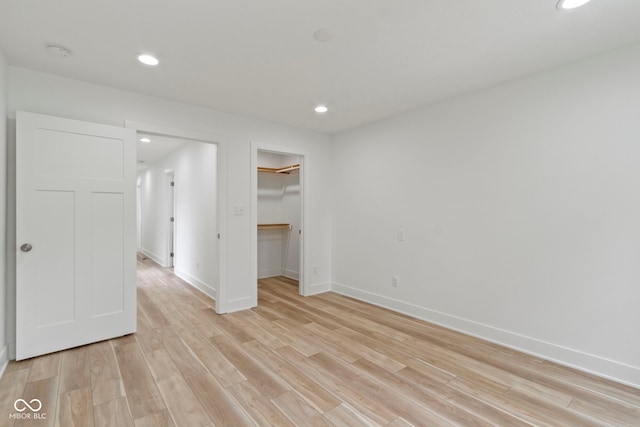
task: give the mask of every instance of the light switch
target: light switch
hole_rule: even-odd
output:
[[[398,229],[397,232],[397,240],[400,241],[404,241],[406,240],[405,233],[405,229]]]
[[[235,207],[234,205],[234,215],[238,216],[245,215],[246,211],[245,206],[240,205],[236,205]]]

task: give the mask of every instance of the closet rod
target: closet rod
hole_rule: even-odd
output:
[[[300,164],[297,164],[293,165],[287,166],[280,168],[274,168],[264,167],[258,166],[257,170],[259,172],[276,173],[280,173],[289,174],[291,171],[300,169]]]

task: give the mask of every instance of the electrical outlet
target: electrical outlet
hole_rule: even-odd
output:
[[[318,273],[318,268],[317,266],[313,266],[313,275],[317,275]]]
[[[399,287],[399,277],[397,276],[392,276],[392,280],[391,281],[392,287],[397,288]]]
[[[406,240],[405,229],[398,229],[397,232],[397,241],[404,241]]]

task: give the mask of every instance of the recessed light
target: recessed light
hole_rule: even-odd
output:
[[[326,106],[323,105],[319,105],[314,108],[314,109],[315,112],[320,113],[325,113],[329,110],[328,109]]]
[[[313,36],[317,41],[322,42],[326,42],[331,41],[334,37],[334,33],[329,29],[318,29],[318,30],[314,32]]]
[[[557,9],[562,10],[568,10],[572,9],[577,8],[584,5],[590,1],[591,0],[559,0],[557,4]]]
[[[138,56],[138,60],[142,63],[146,65],[154,66],[159,64],[159,60],[153,56],[147,54],[143,54]]]
[[[145,143],[149,143],[152,141],[149,138],[145,137],[144,137],[140,139],[140,142]]]

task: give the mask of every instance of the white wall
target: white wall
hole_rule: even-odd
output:
[[[10,119],[15,120],[15,110],[22,110],[114,125],[123,126],[125,120],[214,134],[221,137],[227,146],[225,163],[228,171],[227,188],[228,230],[222,230],[222,248],[227,250],[228,291],[226,309],[232,311],[251,307],[251,271],[246,265],[251,258],[250,204],[251,200],[251,141],[258,140],[273,144],[295,147],[309,153],[308,159],[310,172],[307,185],[313,195],[306,237],[311,245],[304,262],[318,266],[318,273],[307,278],[309,284],[330,282],[330,160],[330,137],[313,132],[305,131],[266,121],[257,120],[130,92],[82,82],[9,66],[9,94],[8,103]],[[246,215],[233,215],[234,206],[246,206]]]
[[[334,140],[333,213],[333,288],[344,293],[610,377],[640,386],[640,131],[640,44],[512,82],[337,135]],[[396,231],[404,227],[407,241],[397,241]],[[392,275],[400,276],[399,288],[391,287]]]
[[[299,275],[300,236],[298,233],[301,225],[301,204],[299,178],[298,171],[288,174],[258,173],[257,213],[258,223],[291,223],[291,230],[285,230],[279,229],[258,231],[258,278],[263,278],[283,275],[298,281]],[[280,155],[272,153],[258,152],[258,164],[263,167],[277,168],[300,163],[299,157]]]
[[[150,166],[147,170],[138,173],[137,179],[139,195],[140,223],[140,239],[139,250],[148,257],[163,267],[168,267],[169,263],[167,251],[168,245],[167,239],[168,237],[167,222],[169,199],[167,192],[167,179],[163,169],[158,163]]]
[[[165,170],[173,170],[174,188],[175,226],[175,256],[174,273],[214,298],[218,273],[217,262],[217,201],[216,145],[198,142],[191,142],[149,166],[148,169],[139,173],[141,220],[141,251],[165,267],[169,265],[168,246],[170,206],[169,189],[169,181]]]
[[[0,376],[4,370],[8,359],[7,334],[7,302],[6,298],[7,288],[7,270],[6,268],[7,252],[14,245],[10,245],[7,239],[6,227],[7,211],[7,103],[7,64],[2,51],[0,49],[0,243],[0,285]]]

